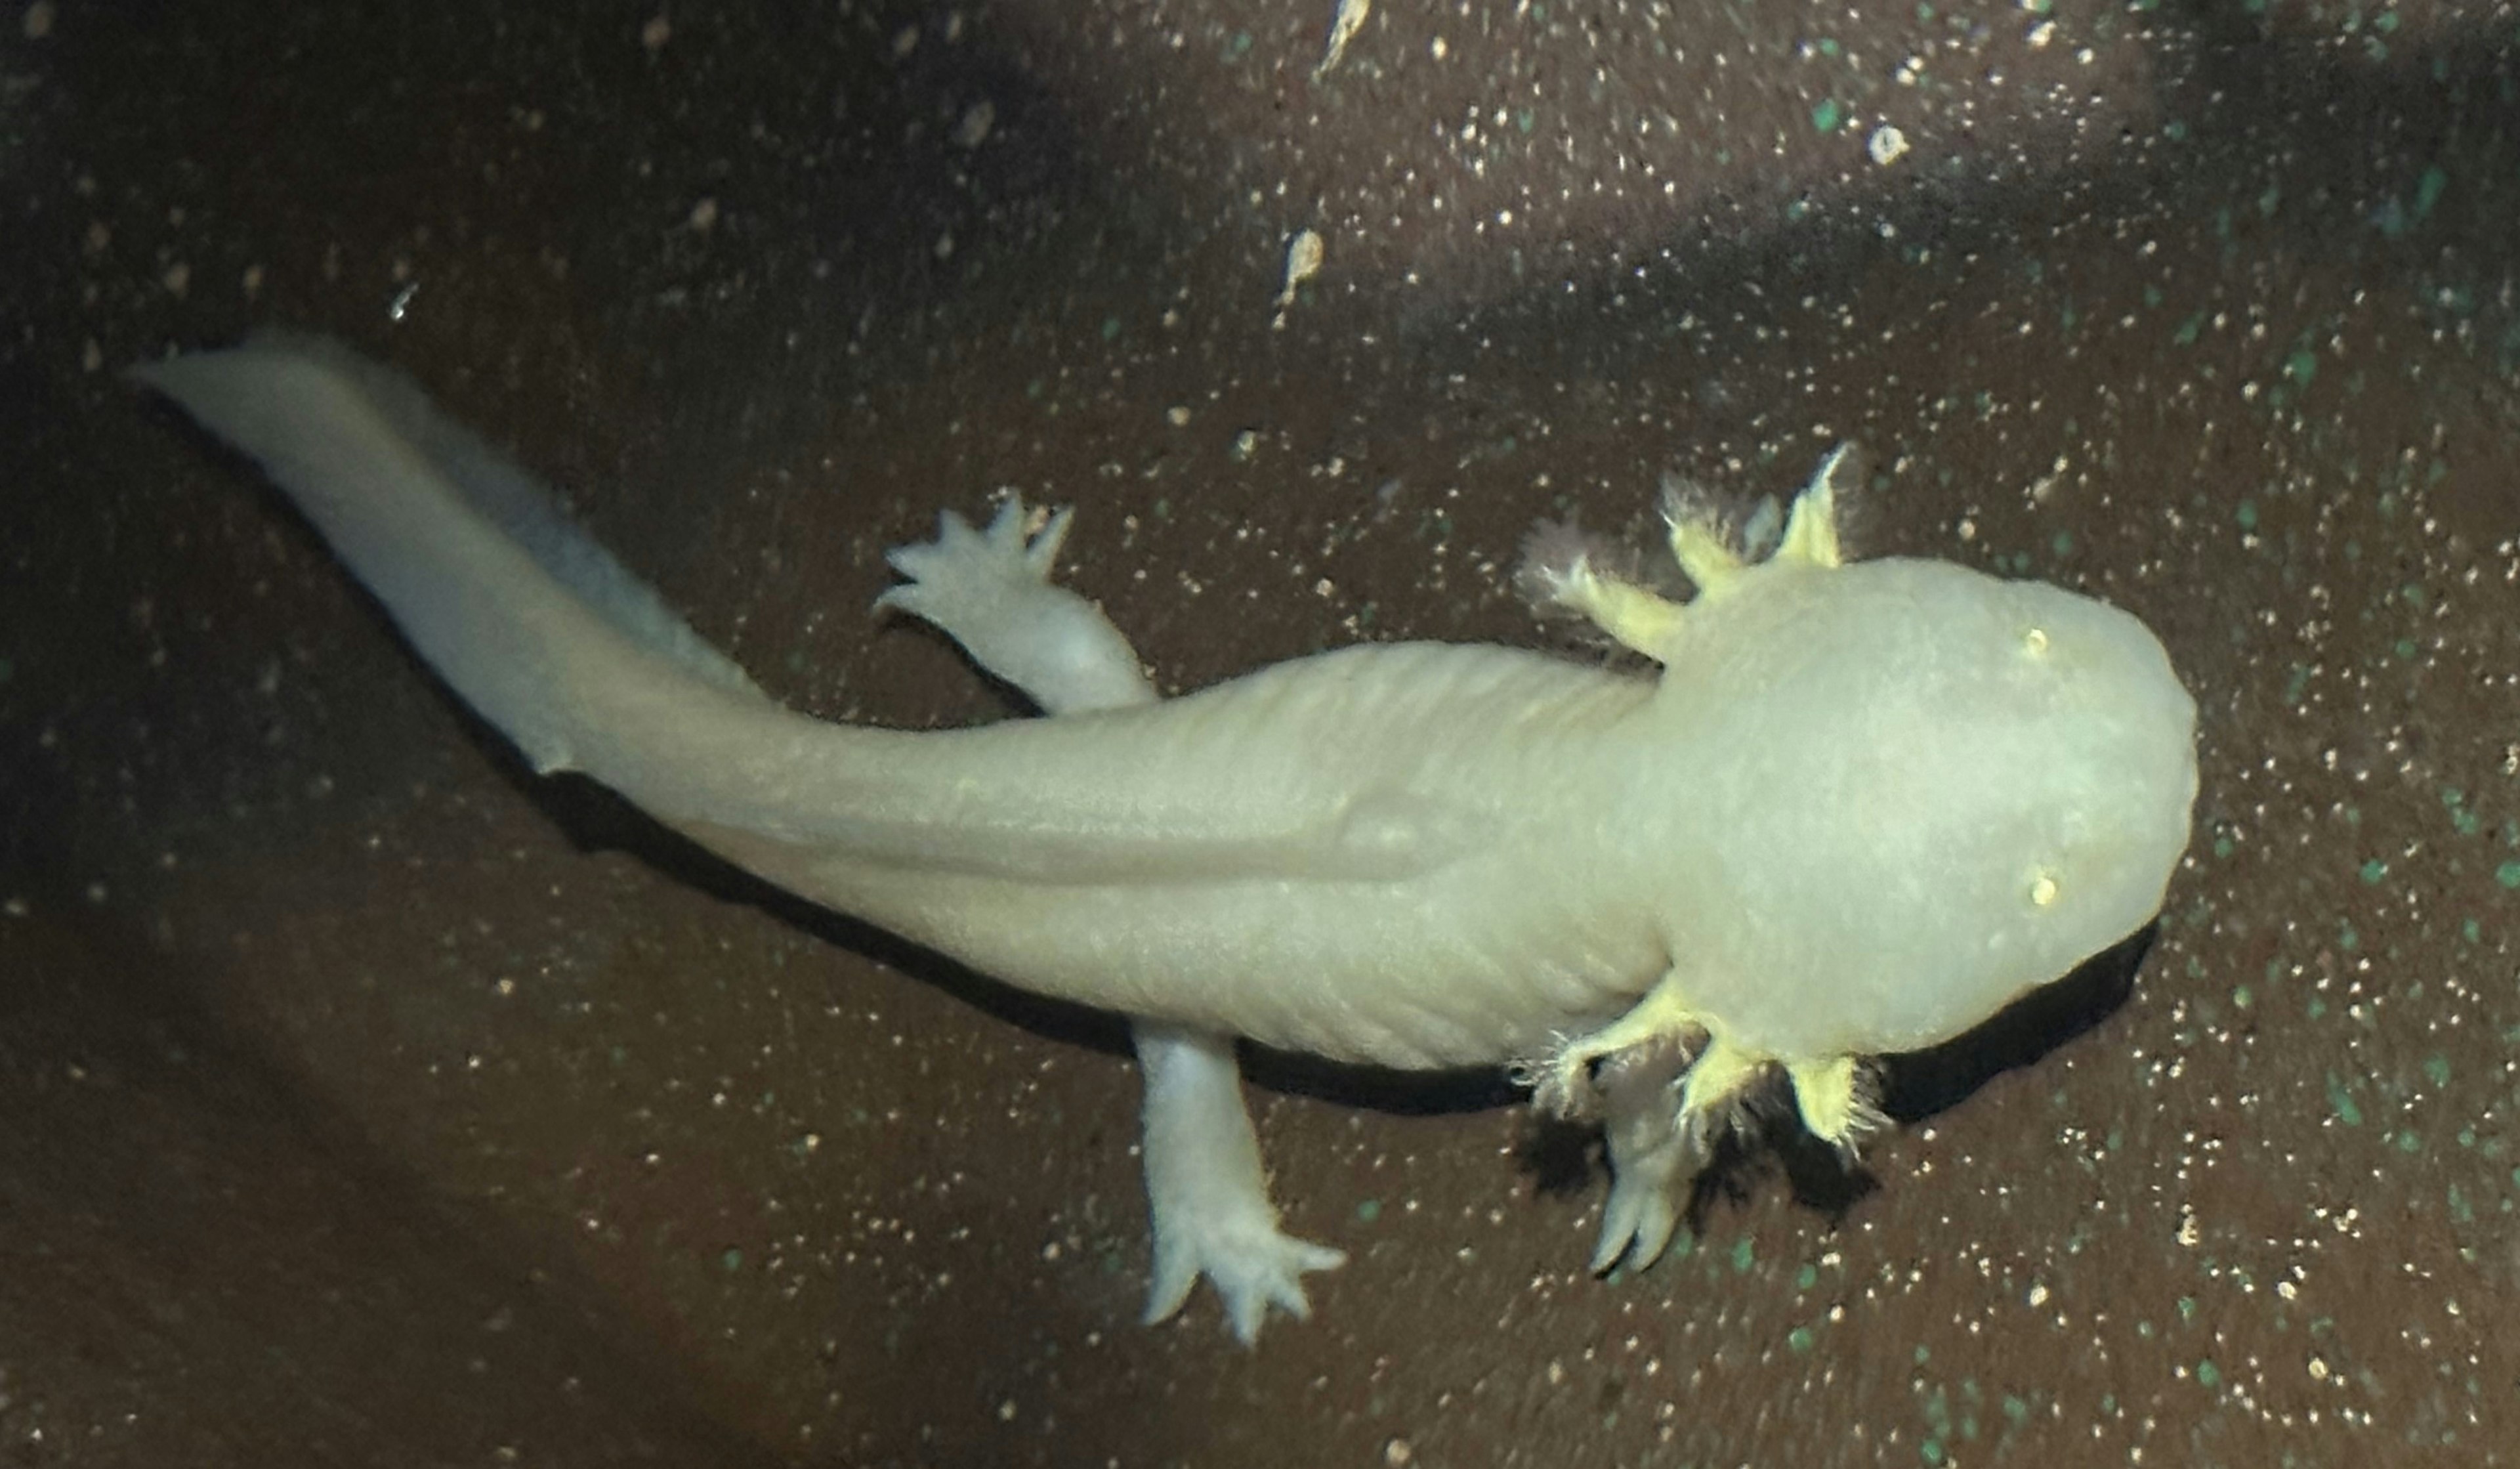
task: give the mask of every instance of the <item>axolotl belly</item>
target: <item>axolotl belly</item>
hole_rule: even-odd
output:
[[[1662,666],[1654,679],[1508,648],[1417,643],[1350,648],[1281,664],[1175,700],[1157,700],[1127,642],[1091,605],[1048,580],[1067,518],[1035,529],[1012,502],[984,532],[947,515],[937,540],[893,553],[909,579],[884,600],[936,624],[1051,716],[922,734],[825,723],[780,707],[564,518],[522,471],[437,414],[401,379],[320,343],[275,337],[137,372],[269,470],[441,676],[543,771],[580,770],[745,868],[1027,989],[1130,1014],[1148,1079],[1146,1165],[1156,1238],[1148,1318],[1169,1315],[1206,1273],[1247,1341],[1272,1304],[1303,1313],[1302,1272],[1338,1263],[1338,1253],[1280,1234],[1239,1093],[1233,1037],[1386,1067],[1519,1064],[1551,1108],[1605,1110],[1615,1180],[1594,1263],[1651,1262],[1675,1227],[1673,1193],[1744,1089],[1781,1069],[1814,1131],[1847,1144],[1873,1124],[1864,1062],[1953,1037],[2148,921],[2185,846],[2194,788],[2193,708],[2159,642],[2135,617],[2084,596],[1924,560],[1845,561],[1836,542],[1832,460],[1798,500],[1774,554],[1749,562],[1706,521],[1675,514],[1671,545],[1698,592],[1681,607],[1570,557],[1535,569],[1547,596]]]

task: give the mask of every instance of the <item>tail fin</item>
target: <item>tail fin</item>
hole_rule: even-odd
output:
[[[317,338],[265,333],[233,349],[185,355],[132,368],[132,378],[167,395],[214,434],[261,463],[386,609],[417,650],[460,694],[518,746],[539,772],[575,767],[575,728],[555,646],[585,647],[588,618],[631,646],[599,635],[614,658],[647,665],[646,676],[689,677],[720,694],[768,703],[739,666],[705,642],[648,586],[568,521],[533,478],[475,436],[441,416],[408,379]]]

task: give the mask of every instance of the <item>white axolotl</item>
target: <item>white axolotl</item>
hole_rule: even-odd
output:
[[[1234,1039],[1399,1069],[1524,1064],[1544,1106],[1604,1109],[1614,1181],[1593,1264],[1650,1263],[1674,1232],[1676,1188],[1750,1084],[1780,1068],[1810,1130],[1844,1147],[1874,1124],[1867,1062],[1949,1039],[2148,922],[2189,839],[2196,713],[2162,646],[2137,618],[2083,595],[1919,559],[1842,560],[1829,464],[1796,501],[1774,553],[1749,563],[1708,520],[1674,514],[1670,546],[1698,591],[1685,607],[1605,574],[1579,554],[1541,569],[1546,593],[1663,667],[1655,679],[1501,646],[1364,645],[1285,662],[1175,700],[1158,701],[1130,646],[1091,603],[1047,581],[1067,516],[1033,533],[1012,501],[980,532],[948,512],[937,540],[891,553],[907,580],[879,599],[935,624],[1051,715],[935,733],[838,726],[782,708],[564,518],[525,473],[434,411],[405,380],[316,341],[273,336],[135,370],[268,471],[384,607],[421,657],[543,772],[580,770],[750,872],[1027,989],[1128,1014],[1146,1079],[1144,1161],[1154,1233],[1148,1321],[1173,1314],[1203,1272],[1247,1342],[1272,1305],[1305,1315],[1302,1273],[1339,1264],[1341,1254],[1281,1233],[1240,1092]]]

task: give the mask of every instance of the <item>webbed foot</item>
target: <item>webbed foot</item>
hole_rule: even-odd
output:
[[[1154,1260],[1144,1321],[1149,1325],[1167,1319],[1185,1305],[1200,1274],[1210,1278],[1224,1306],[1231,1331],[1245,1346],[1253,1344],[1272,1305],[1300,1319],[1309,1317],[1309,1305],[1300,1279],[1304,1273],[1334,1268],[1345,1262],[1345,1253],[1282,1233],[1264,1196],[1247,1199],[1152,1198]]]
[[[955,621],[981,608],[1046,583],[1071,524],[1071,512],[1063,509],[1050,516],[1036,534],[1030,531],[1031,511],[1019,496],[1009,495],[984,530],[976,528],[956,510],[941,511],[934,539],[895,547],[885,552],[886,563],[911,580],[881,593],[877,605],[900,608],[952,633]]]
[[[1613,1183],[1592,1267],[1598,1273],[1627,1259],[1639,1269],[1650,1264],[1665,1250],[1679,1220],[1678,1193],[1705,1162],[1711,1143],[1738,1120],[1743,1094],[1766,1074],[1769,1062],[1717,1035],[1710,1037],[1678,1085],[1676,1101],[1665,1114],[1633,1119],[1609,1118]]]
[[[1588,1266],[1593,1274],[1603,1275],[1622,1265],[1639,1271],[1653,1264],[1668,1248],[1680,1222],[1679,1191],[1693,1169],[1685,1168],[1687,1150],[1677,1130],[1667,1154],[1628,1158],[1615,1170],[1596,1247]]]
[[[983,668],[1018,688],[1050,713],[1148,704],[1155,698],[1128,642],[1092,602],[1048,580],[1070,525],[1070,511],[1053,514],[1037,532],[1030,530],[1031,514],[1020,498],[1010,496],[983,531],[951,510],[941,513],[935,539],[890,549],[886,561],[909,579],[879,595],[877,606],[898,609],[927,621],[955,639]]]
[[[1649,1266],[1665,1251],[1680,1222],[1679,1193],[1703,1160],[1699,1135],[1680,1124],[1680,1083],[1693,1056],[1688,1048],[1673,1044],[1653,1044],[1609,1058],[1598,1073],[1612,1181],[1590,1269],[1598,1275],[1624,1264],[1639,1270]]]
[[[1621,1265],[1643,1269],[1663,1253],[1680,1224],[1679,1192],[1705,1161],[1710,1143],[1734,1122],[1743,1094],[1766,1075],[1773,1059],[1728,1039],[1684,998],[1674,976],[1668,976],[1629,1012],[1598,1033],[1567,1042],[1535,1076],[1536,1105],[1567,1116],[1599,1103],[1613,1178],[1591,1266],[1597,1274]],[[1838,1095],[1828,1089],[1842,1079],[1852,1099],[1856,1073],[1850,1064],[1806,1067],[1815,1099]],[[1863,1112],[1860,1104],[1850,1103],[1848,1117]]]

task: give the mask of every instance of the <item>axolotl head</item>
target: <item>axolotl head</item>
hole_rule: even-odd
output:
[[[1688,757],[1681,897],[1666,920],[1689,1001],[1749,1053],[1795,1063],[1912,1050],[1950,1038],[2141,927],[2156,913],[2186,844],[2196,784],[2195,707],[2155,635],[2130,613],[2048,584],[2002,580],[1946,563],[1892,559],[1844,565],[1760,565],[1691,606],[1667,651],[1654,715]]]

